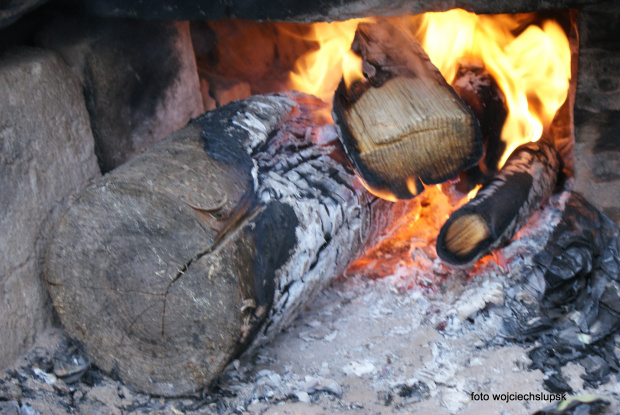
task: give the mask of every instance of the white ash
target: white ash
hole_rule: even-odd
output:
[[[508,392],[543,393],[542,372],[525,370],[530,363],[523,348],[508,344],[501,338],[502,306],[505,290],[515,286],[520,281],[520,271],[530,264],[531,257],[543,247],[559,218],[568,193],[554,196],[544,209],[535,213],[526,228],[521,231],[519,238],[500,251],[507,264],[491,263],[478,269],[468,282],[463,270],[449,271],[442,290],[430,296],[417,290],[403,291],[394,285],[399,279],[394,276],[374,281],[354,277],[339,281],[323,294],[302,316],[289,331],[276,338],[275,342],[261,350],[260,360],[242,359],[241,367],[246,367],[245,374],[251,385],[254,371],[259,367],[267,367],[283,376],[285,402],[264,401],[266,414],[286,410],[290,413],[303,413],[307,408],[294,399],[302,378],[309,374],[327,376],[342,388],[342,398],[336,400],[320,395],[308,393],[313,405],[327,412],[340,413],[356,406],[370,413],[386,411],[385,404],[404,411],[414,410],[423,413],[488,413],[531,414],[537,409],[547,406],[549,402],[476,402],[471,400],[471,392],[500,393]],[[338,344],[326,341],[323,333],[326,326],[338,332]],[[583,389],[577,376],[573,379],[575,390]]]
[[[295,232],[298,242],[287,263],[278,270],[276,277],[277,286],[269,318],[270,324],[260,331],[253,343],[253,347],[266,342],[272,333],[277,333],[289,325],[296,316],[303,302],[299,298],[312,298],[345,269],[347,259],[353,256],[363,241],[361,237],[369,221],[368,212],[359,206],[365,202],[366,195],[355,192],[350,184],[355,178],[342,164],[330,158],[329,153],[333,149],[328,146],[306,146],[312,129],[306,128],[304,137],[297,137],[277,127],[280,123],[286,123],[285,114],[294,119],[294,112],[303,117],[303,110],[294,108],[300,104],[284,96],[252,96],[245,101],[247,108],[234,118],[233,123],[248,131],[252,141],[247,144],[247,150],[254,160],[255,193],[264,204],[277,200],[292,207],[299,222]],[[273,140],[277,142],[281,134],[285,139],[293,141],[298,140],[299,147],[295,152],[281,150],[282,146],[269,144],[273,131],[279,131]],[[322,141],[333,141],[333,128],[325,127],[317,135]],[[331,183],[323,180],[324,172],[331,172],[334,179]]]
[[[292,100],[281,96],[277,97],[273,96],[269,98],[261,97],[250,97],[245,101],[248,107],[248,111],[239,112],[232,120],[232,124],[236,125],[248,132],[249,141],[246,144],[246,152],[251,155],[256,148],[267,140],[270,132],[274,130],[277,125],[281,120],[282,114],[288,114],[297,104]],[[258,166],[256,160],[253,159],[254,166],[251,173],[253,178],[255,192],[258,188]]]
[[[233,120],[232,123],[242,128],[248,132],[251,141],[246,144],[246,152],[251,155],[256,148],[267,140],[269,133],[275,130],[277,125],[281,120],[282,114],[287,114],[297,105],[296,102],[283,96],[271,96],[267,97],[261,96],[254,96],[245,100],[248,110],[237,114]]]

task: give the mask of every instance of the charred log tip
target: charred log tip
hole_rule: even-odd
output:
[[[367,79],[361,79],[354,81],[351,85],[347,87],[344,81],[344,78],[342,78],[336,90],[334,97],[334,108],[336,108],[336,104],[338,101],[338,105],[341,109],[340,112],[342,112],[344,108],[348,108],[354,104],[364,93],[369,88],[369,83]]]
[[[466,265],[473,262],[494,248],[509,240],[526,223],[530,216],[551,193],[555,187],[561,162],[555,148],[541,139],[539,142],[528,143],[520,146],[512,153],[502,168],[489,183],[482,187],[475,198],[455,212],[442,228],[437,240],[437,253],[444,260],[455,265]]]
[[[368,43],[369,32],[363,29],[369,23],[365,22],[360,22],[357,27],[351,46],[351,50],[362,57],[364,50],[364,45]]]
[[[545,164],[547,168],[556,172],[556,176],[564,167],[564,162],[561,156],[550,139],[543,135],[540,140],[523,144],[516,148],[509,157],[506,164],[510,164],[510,162],[519,158],[521,153],[526,152],[537,158],[540,162]]]
[[[483,249],[488,245],[491,234],[491,230],[486,222],[480,215],[473,213],[469,213],[456,217],[450,218],[441,230],[438,240],[437,250],[440,257],[455,265],[464,265],[474,260]]]

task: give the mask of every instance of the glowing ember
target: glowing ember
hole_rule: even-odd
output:
[[[399,208],[394,209],[394,216],[398,218],[384,233],[373,247],[367,249],[364,254],[349,266],[347,273],[362,275],[372,278],[378,278],[403,272],[422,271],[430,269],[437,256],[435,247],[438,231],[450,214],[465,204],[468,200],[455,190],[451,184],[427,186],[424,192],[415,198],[410,200],[398,202]],[[427,275],[421,274],[415,277],[425,281],[425,285],[437,283]],[[471,192],[477,191],[478,187]]]
[[[482,188],[482,186],[481,184],[477,184],[467,195],[467,200],[469,201],[473,199],[481,188]]]
[[[397,202],[400,200],[393,193],[387,190],[383,189],[374,188],[369,185],[360,177],[356,175],[357,177],[366,189],[367,190],[374,195],[380,198],[387,200],[391,202]]]

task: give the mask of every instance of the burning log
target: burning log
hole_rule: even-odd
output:
[[[478,184],[485,183],[493,177],[497,172],[498,165],[506,147],[505,143],[501,140],[501,132],[507,116],[506,104],[504,95],[494,79],[483,66],[472,64],[461,65],[452,84],[459,97],[470,107],[480,124],[484,153],[478,164],[460,173],[459,190],[466,194]]]
[[[489,183],[482,187],[474,199],[452,214],[441,230],[437,239],[437,253],[444,260],[455,265],[464,265],[472,263],[496,247],[508,241],[529,218],[531,214],[553,191],[561,165],[561,159],[553,147],[543,142],[523,144],[513,152],[501,170]]]
[[[422,48],[407,30],[384,19],[379,19],[374,23],[359,23],[352,47],[353,51],[362,56],[364,79],[356,81],[348,88],[342,81],[335,94],[333,114],[340,133],[340,139],[356,172],[372,189],[397,198],[410,198],[423,191],[422,183],[429,184],[441,183],[457,175],[459,171],[474,165],[482,154],[481,135],[477,120],[470,109],[462,101],[431,62]]]
[[[356,178],[346,165],[331,158],[335,145],[317,145],[312,138],[337,140],[331,124],[319,129],[313,118],[313,98],[289,95],[285,96],[259,96],[227,105],[201,116],[163,142],[105,176],[75,197],[56,227],[46,258],[46,280],[55,307],[67,333],[83,345],[89,358],[104,371],[115,374],[138,390],[158,395],[175,396],[196,393],[211,383],[228,363],[251,344],[265,340],[290,323],[300,309],[347,266],[369,234],[370,206],[367,193],[354,188]]]

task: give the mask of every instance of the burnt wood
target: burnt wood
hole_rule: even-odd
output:
[[[372,23],[359,23],[351,50],[362,56],[364,79],[356,81],[348,88],[342,81],[336,92],[334,99],[333,113],[341,141],[354,168],[360,177],[373,189],[396,198],[408,199],[423,191],[423,185],[440,183],[456,176],[458,172],[475,164],[482,154],[481,134],[478,122],[470,109],[448,84],[409,31],[396,20],[379,19]]]
[[[60,318],[69,335],[81,343],[90,359],[100,368],[115,375],[138,390],[163,396],[178,396],[196,393],[210,384],[231,360],[252,344],[260,344],[285,327],[318,291],[340,274],[362,246],[365,236],[370,234],[370,194],[353,186],[356,177],[347,165],[331,158],[339,146],[332,126],[319,127],[313,115],[318,99],[290,94],[286,96],[259,96],[237,102],[203,115],[161,143],[92,184],[75,197],[57,225],[47,253],[45,269],[48,288]],[[333,139],[321,146],[311,138],[322,134]]]
[[[555,148],[542,141],[525,144],[515,149],[503,167],[489,183],[482,187],[474,199],[453,213],[442,228],[437,239],[437,253],[444,260],[455,265],[466,265],[472,263],[495,248],[508,241],[526,223],[530,216],[548,197],[554,189],[561,166],[561,160]]]
[[[477,165],[459,173],[459,180],[458,189],[466,194],[478,184],[488,182],[497,172],[499,162],[507,146],[501,139],[502,129],[507,116],[507,109],[504,95],[495,80],[483,66],[466,63],[459,68],[452,86],[461,99],[470,107],[480,124],[484,153]]]

